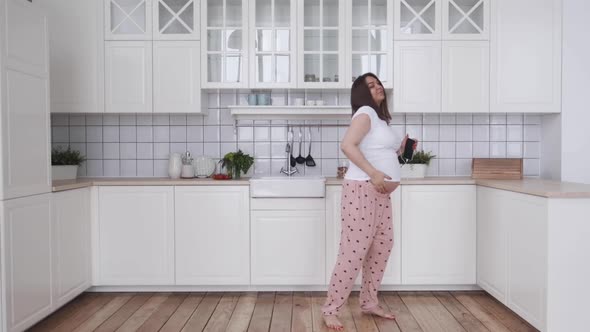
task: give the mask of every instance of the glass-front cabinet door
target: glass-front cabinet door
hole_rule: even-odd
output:
[[[201,17],[202,27],[201,31],[202,65],[202,88],[244,88],[248,86],[247,74],[248,54],[248,32],[247,28],[248,0],[201,0]]]
[[[489,12],[490,0],[445,0],[443,3],[443,23],[442,25],[443,39],[448,40],[489,40]]]
[[[199,0],[154,0],[153,17],[153,35],[155,40],[199,40],[200,34]]]
[[[347,82],[344,74],[346,66],[345,47],[346,35],[344,27],[346,11],[346,6],[340,0],[299,0],[298,5],[298,67],[297,80],[299,88],[336,88],[347,87]]]
[[[392,87],[392,52],[393,40],[392,36],[393,24],[393,11],[391,7],[393,4],[392,0],[352,0],[349,15],[349,25],[351,26],[349,43],[351,58],[350,64],[351,72],[350,77],[346,79],[350,82],[354,81],[357,77],[367,72],[371,72],[377,75],[387,89]]]
[[[251,62],[249,66],[250,70],[250,88],[296,88],[296,61],[295,57],[296,43],[296,0],[250,0],[250,56]]]
[[[105,0],[105,40],[152,40],[152,28],[151,24],[152,14],[152,0]]]
[[[441,5],[443,0],[395,0],[395,11],[394,39],[399,40],[441,40]]]

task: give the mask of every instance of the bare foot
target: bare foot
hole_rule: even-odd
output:
[[[345,328],[343,326],[335,315],[324,315],[323,317],[326,325],[329,329],[333,329],[337,331],[341,331]]]
[[[386,319],[394,320],[395,316],[389,311],[384,310],[381,306],[377,306],[372,309],[368,310],[361,311],[365,314],[373,315],[385,318]]]

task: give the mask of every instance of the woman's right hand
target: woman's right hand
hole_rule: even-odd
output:
[[[387,176],[387,175],[380,171],[377,170],[370,175],[371,180],[370,178],[371,183],[375,186],[376,190],[380,193],[387,193],[387,191],[385,187],[385,179],[387,179],[391,180],[391,177]]]

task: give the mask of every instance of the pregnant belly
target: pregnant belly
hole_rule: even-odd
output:
[[[387,181],[385,183],[385,189],[387,194],[391,194],[399,185],[401,183],[397,182],[393,182]]]

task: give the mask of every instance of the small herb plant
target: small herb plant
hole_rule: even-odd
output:
[[[429,165],[431,159],[433,159],[437,155],[433,155],[429,152],[425,152],[423,150],[419,151],[416,151],[414,154],[412,159],[407,162],[407,164],[424,164]]]
[[[240,178],[240,173],[246,174],[254,162],[254,158],[247,154],[244,154],[240,149],[236,152],[232,152],[228,153],[223,157],[222,166],[227,168],[229,174],[232,178],[236,179]]]
[[[79,165],[86,160],[85,156],[81,155],[79,151],[73,150],[69,147],[65,150],[58,148],[53,148],[52,150],[51,159],[52,165]]]

